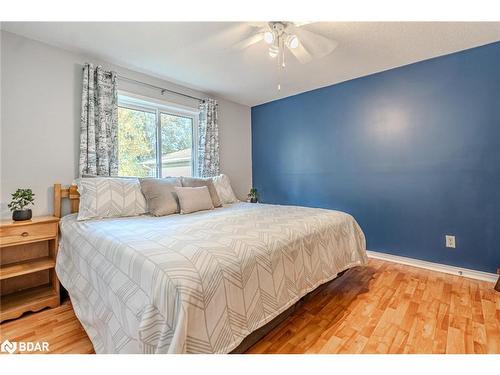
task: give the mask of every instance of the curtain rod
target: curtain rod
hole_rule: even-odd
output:
[[[151,87],[160,90],[162,95],[166,92],[182,96],[196,100],[201,101],[203,101],[203,99],[169,89],[161,87],[148,83],[137,80],[117,74],[116,73],[116,77],[119,79],[124,80],[138,84]]]

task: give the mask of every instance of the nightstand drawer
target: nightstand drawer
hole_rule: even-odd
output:
[[[57,235],[58,225],[55,221],[54,223],[44,223],[23,225],[21,224],[0,228],[0,246],[4,247],[24,243],[34,242],[50,238],[55,238]]]

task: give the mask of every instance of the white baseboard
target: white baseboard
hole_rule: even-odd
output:
[[[416,259],[378,252],[372,251],[367,251],[368,257],[374,258],[397,263],[403,264],[426,269],[450,274],[494,283],[498,280],[498,275],[481,271],[463,268],[442,264],[425,261]]]

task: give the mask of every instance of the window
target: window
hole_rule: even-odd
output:
[[[118,106],[118,148],[119,176],[152,177],[181,176],[193,176],[196,164],[196,152],[194,152],[197,142],[198,112],[193,109],[152,102],[130,96],[120,94]]]
[[[120,176],[135,176],[140,177],[155,176],[156,156],[156,114],[152,112],[124,107],[119,106],[118,111],[118,163]],[[152,159],[153,165],[150,164]]]
[[[193,156],[193,119],[188,117],[172,114],[160,113],[161,133],[161,161],[162,175],[179,176],[191,176],[193,169],[192,154]]]

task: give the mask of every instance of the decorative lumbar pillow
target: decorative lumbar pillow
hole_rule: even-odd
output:
[[[212,178],[214,185],[222,204],[228,204],[238,202],[238,200],[235,195],[230,183],[229,177],[225,174],[221,174]]]
[[[177,195],[175,191],[175,187],[182,187],[180,178],[174,177],[168,178],[141,178],[140,181],[141,189],[146,199],[148,207],[148,211],[154,216],[162,216],[179,213],[179,207]]]
[[[210,194],[207,186],[200,187],[175,187],[176,192],[179,200],[181,214],[186,214],[198,211],[206,210],[210,210],[214,208]]]
[[[208,189],[214,207],[219,207],[222,205],[219,197],[216,190],[213,182],[211,178],[199,178],[185,177],[181,177],[181,182],[183,187],[199,187],[206,186]]]
[[[95,218],[121,217],[128,216],[135,216],[143,214],[147,212],[147,206],[146,201],[141,191],[139,180],[136,178],[121,178],[99,177],[83,178],[77,179],[78,190],[80,194],[80,203],[78,216],[78,220],[83,220]]]

